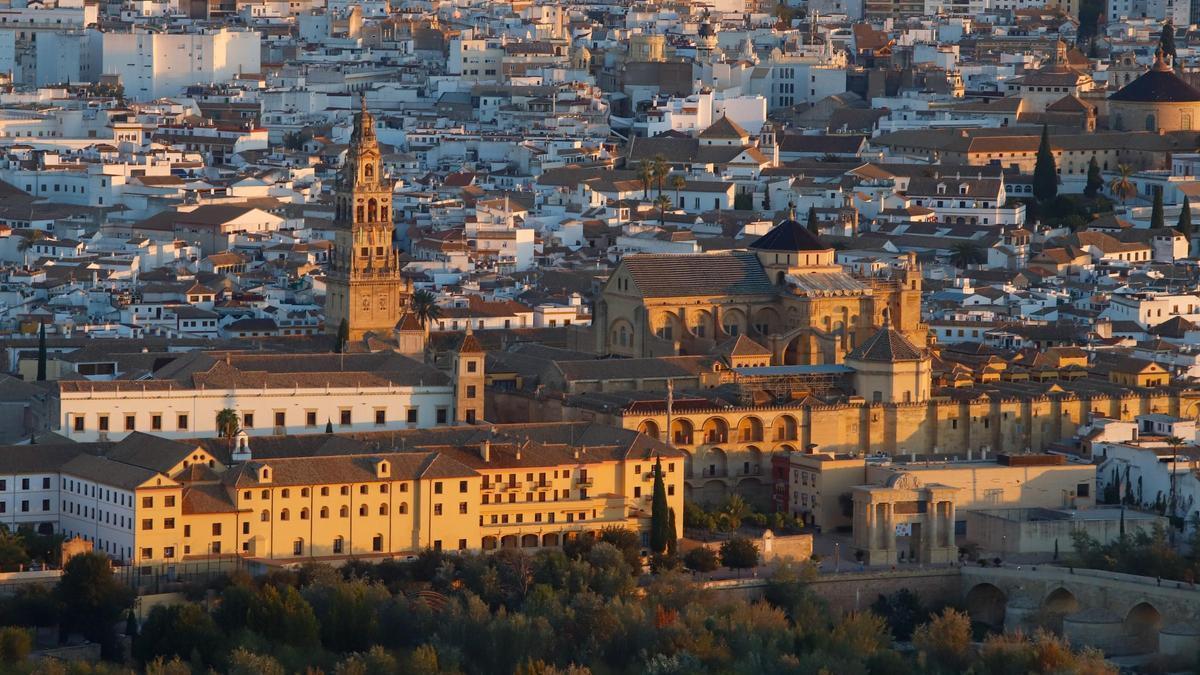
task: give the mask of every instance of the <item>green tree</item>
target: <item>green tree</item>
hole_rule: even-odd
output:
[[[682,208],[681,192],[686,186],[686,180],[681,174],[672,174],[671,179],[671,183],[676,195],[676,204]]]
[[[240,425],[240,418],[236,410],[225,408],[216,413],[216,426],[219,436],[226,439],[230,444],[231,449],[233,440],[241,430]]]
[[[712,549],[703,546],[699,546],[688,551],[683,557],[684,565],[690,570],[702,573],[714,571],[720,566],[717,554]]]
[[[430,322],[436,321],[441,315],[441,307],[437,304],[435,295],[429,291],[422,289],[413,293],[410,300],[410,307],[422,327],[428,326]]]
[[[1164,210],[1162,192],[1155,189],[1153,197],[1150,225],[1151,228],[1164,228]]]
[[[920,621],[928,616],[928,612],[916,594],[908,589],[902,589],[885,596],[881,594],[871,606],[871,611],[883,618],[889,625],[892,635],[899,641],[906,642],[910,640],[914,630]]]
[[[243,648],[238,648],[231,653],[229,659],[229,665],[226,671],[227,675],[285,675],[285,669],[279,662],[270,656],[255,653]]]
[[[1100,167],[1094,155],[1089,162],[1087,176],[1084,193],[1088,198],[1095,198],[1103,187],[1103,179]]]
[[[1043,125],[1042,135],[1037,152],[1033,180],[1033,194],[1040,201],[1044,202],[1056,198],[1058,191],[1058,179],[1056,163],[1051,147],[1048,134],[1048,127]]]
[[[1177,58],[1177,51],[1175,41],[1175,29],[1172,19],[1168,18],[1164,24],[1160,33],[1159,48],[1164,58],[1169,57],[1173,66]]]
[[[221,644],[225,637],[211,616],[199,605],[189,603],[154,607],[143,624],[140,634],[134,643],[133,653],[144,665],[160,657],[169,659],[174,656],[185,659],[199,657],[203,665],[211,666],[215,664],[215,657],[223,653]]]
[[[834,651],[858,657],[869,656],[890,646],[892,638],[885,620],[872,612],[854,612],[843,616],[831,631],[830,638]]]
[[[17,245],[18,252],[22,254],[24,267],[29,267],[29,261],[28,252],[39,242],[47,238],[46,232],[38,229],[32,229],[25,233],[21,238]]]
[[[661,193],[655,199],[654,203],[659,212],[659,216],[660,226],[665,226],[665,211],[673,205],[669,196]]]
[[[664,156],[660,154],[654,157],[651,162],[651,173],[657,189],[657,196],[662,196],[665,181],[670,169]]]
[[[319,646],[319,625],[312,608],[292,586],[286,586],[279,588],[268,584],[258,592],[255,603],[249,608],[247,626],[270,642],[284,644],[302,648]]]
[[[16,571],[29,562],[30,558],[20,536],[12,533],[6,529],[0,527],[0,570],[7,571]]]
[[[342,319],[339,325],[335,340],[334,349],[334,353],[343,353],[347,347],[349,340],[349,327],[346,319]]]
[[[731,569],[738,570],[756,567],[759,561],[759,551],[757,545],[748,538],[735,536],[722,543],[719,552],[721,563]]]
[[[674,538],[674,532],[669,532],[669,509],[662,469],[661,457],[657,457],[655,465],[651,510],[650,549],[652,553],[661,554],[667,551],[670,540]]]
[[[807,215],[806,228],[815,236],[820,236],[820,225],[817,214],[815,204],[810,206]]]
[[[1185,194],[1178,220],[1176,226],[1176,230],[1187,239],[1187,255],[1190,255],[1191,243],[1193,231],[1192,224],[1190,202]]]
[[[47,352],[45,323],[44,322],[39,325],[39,334],[37,358],[37,364],[36,381],[45,381],[47,378]]]
[[[933,617],[929,622],[917,627],[914,631],[912,639],[914,647],[926,657],[930,663],[949,672],[961,672],[965,670],[970,660],[971,638],[971,624],[967,614],[953,609],[946,609],[940,614]]]
[[[763,211],[769,214],[771,213],[771,203],[770,199],[771,193],[769,180],[766,185],[764,190],[764,194],[762,203],[762,207]]]
[[[650,163],[645,160],[638,162],[637,168],[638,180],[642,183],[644,200],[649,200],[649,192],[652,181],[654,177],[654,172]]]
[[[1136,187],[1131,180],[1134,170],[1131,166],[1125,164],[1121,164],[1116,167],[1117,174],[1110,181],[1108,186],[1112,195],[1116,197],[1123,203],[1136,194]]]
[[[982,247],[978,243],[967,241],[955,243],[951,248],[950,263],[961,269],[965,269],[971,265],[978,265],[987,262],[987,256]]]
[[[108,558],[98,553],[84,553],[72,557],[66,564],[56,589],[56,594],[62,608],[62,628],[68,632],[76,632],[101,645],[102,651],[107,657],[116,656],[118,648],[114,625],[131,605],[133,596],[129,589],[122,585],[113,574]]]
[[[32,650],[32,637],[29,630],[21,627],[11,626],[0,628],[0,662],[11,667],[25,662]]]

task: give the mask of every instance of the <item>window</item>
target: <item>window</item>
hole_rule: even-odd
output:
[[[141,529],[145,531],[153,530],[153,519],[142,519],[142,525]]]
[[[136,415],[125,415],[125,431],[131,431],[135,430],[136,424]]]
[[[285,508],[281,510],[280,515],[280,520],[285,521],[289,520],[290,516],[289,510]]]
[[[436,424],[444,424],[447,422],[448,412],[446,408],[438,408],[436,414]]]
[[[458,544],[458,550],[465,550],[467,547],[467,540],[465,539],[459,539]]]
[[[48,477],[44,477],[42,480],[42,489],[50,489],[51,485],[51,479]]]
[[[222,532],[222,527],[221,523],[213,523],[211,528],[212,536],[221,536]]]
[[[282,411],[278,411],[274,413],[274,426],[279,427],[285,427],[286,417],[286,412]]]
[[[164,547],[163,558],[170,559],[175,557],[175,551],[174,547]]]
[[[1079,497],[1090,497],[1090,483],[1080,483],[1077,485],[1076,494]]]
[[[329,511],[328,507],[322,507],[319,512],[319,517],[322,519],[327,519],[329,516]]]
[[[85,427],[85,418],[80,415],[75,415],[73,422],[73,427],[75,431],[80,432],[84,431]]]
[[[418,420],[418,408],[409,408],[406,413],[406,422],[409,424],[417,424]],[[81,426],[79,430],[83,430]]]
[[[459,502],[459,514],[468,514],[468,502]]]
[[[109,417],[106,415],[100,415],[98,418],[98,427],[99,431],[104,432],[109,430]]]
[[[293,554],[298,556],[303,554],[304,544],[303,539],[298,539],[294,541],[293,548]]]
[[[252,429],[254,426],[254,417],[253,413],[243,413],[243,429]]]
[[[386,411],[383,409],[376,409],[375,412],[375,423],[378,427],[386,424]]]
[[[460,493],[464,493],[468,492],[468,481],[462,480],[459,484],[459,489]]]
[[[306,411],[306,427],[313,427],[317,426],[317,415],[316,411]]]
[[[406,502],[400,502],[398,509],[398,513],[405,516],[408,512],[408,507]]]
[[[151,429],[157,431],[162,429],[162,416],[159,414],[155,414],[151,416]]]
[[[306,508],[302,508],[300,512],[300,520],[309,520],[309,510]]]
[[[164,507],[175,507],[175,498],[172,494],[164,497]]]
[[[344,541],[342,537],[338,537],[334,539],[333,546],[333,553],[338,554],[343,553],[344,547]]]
[[[147,496],[142,498],[142,508],[153,508],[153,496]]]
[[[374,535],[372,542],[372,551],[379,552],[383,550],[383,540],[382,535]]]
[[[188,430],[189,419],[187,414],[179,414],[177,417],[177,430]]]
[[[260,514],[260,522],[270,522],[270,515],[269,511],[264,509]]]
[[[50,511],[50,500],[45,498],[42,502],[42,510],[43,512]]]
[[[466,368],[468,373],[475,373],[477,370],[477,362],[473,360],[468,360],[466,366],[468,367]]]
[[[441,516],[442,514],[442,505],[440,504],[436,504],[434,505],[433,514],[436,516]]]
[[[165,518],[163,524],[164,529],[170,530],[175,528],[175,518]]]
[[[476,398],[476,387],[473,385],[468,385],[466,388],[466,398],[471,399]]]

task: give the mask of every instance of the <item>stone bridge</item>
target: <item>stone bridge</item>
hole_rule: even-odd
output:
[[[1042,626],[1061,634],[1073,644],[1096,647],[1111,656],[1157,653],[1193,657],[1200,649],[1200,590],[1191,584],[1117,573],[1049,566],[1024,566],[1020,568],[963,567],[960,571],[963,605],[973,619],[995,628],[1032,630]]]

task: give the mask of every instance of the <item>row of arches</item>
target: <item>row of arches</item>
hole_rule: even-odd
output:
[[[763,442],[769,440],[777,442],[798,440],[799,426],[797,419],[793,415],[783,414],[773,419],[770,427],[765,427],[764,423],[758,416],[745,416],[739,420],[731,435],[729,423],[722,417],[710,417],[703,422],[698,429],[691,420],[683,417],[671,420],[670,441],[677,445],[707,445],[727,443],[748,443]],[[639,423],[638,431],[654,438],[662,439],[660,424],[656,420],[646,419]]]
[[[1130,608],[1120,619],[1120,628],[1125,640],[1124,651],[1128,653],[1151,653],[1157,651],[1159,646],[1159,632],[1164,624],[1162,613],[1149,601],[1141,601]],[[1009,613],[1009,597],[1003,590],[991,583],[980,583],[970,589],[964,599],[965,608],[973,622],[977,622],[994,631],[1001,631],[1010,623],[1017,623]],[[1033,622],[1060,635],[1064,633],[1064,626],[1071,616],[1080,612],[1083,608],[1076,595],[1066,588],[1060,586],[1049,592],[1029,618]]]
[[[559,547],[564,543],[578,537],[597,537],[596,533],[590,531],[586,532],[570,532],[562,533],[552,532],[540,534],[534,533],[499,535],[487,535],[482,538],[481,546],[483,550],[490,551],[501,549],[534,548],[546,548]]]

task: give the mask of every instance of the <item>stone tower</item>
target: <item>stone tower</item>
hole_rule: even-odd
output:
[[[408,297],[406,284],[400,275],[399,259],[393,245],[393,231],[390,184],[383,179],[373,117],[367,110],[364,97],[362,110],[356,117],[346,161],[335,191],[335,221],[337,225],[328,279],[325,312],[326,333],[336,334],[342,321],[347,321],[350,341],[361,340],[367,332],[391,337]]]
[[[473,424],[484,419],[485,353],[477,339],[468,327],[466,335],[454,357],[454,376],[456,387],[455,422],[461,424]]]

